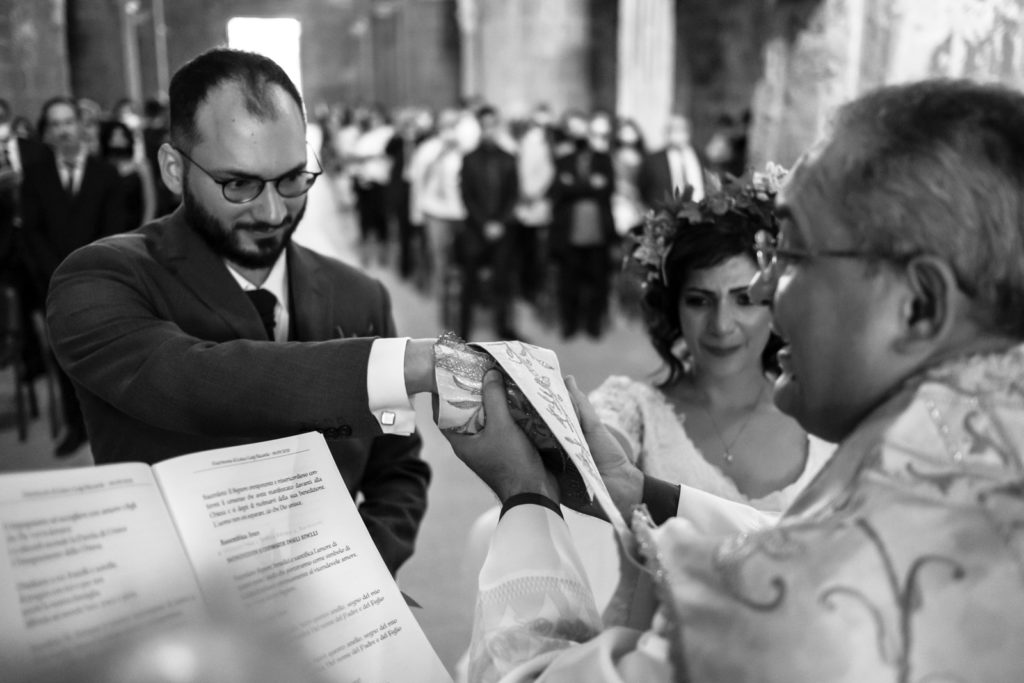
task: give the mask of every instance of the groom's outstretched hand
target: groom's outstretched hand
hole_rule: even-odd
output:
[[[457,456],[487,484],[503,504],[511,496],[521,493],[536,493],[544,495],[556,503],[560,501],[558,486],[553,476],[545,467],[537,451],[509,412],[503,378],[500,372],[492,369],[485,374],[482,387],[482,400],[485,418],[484,428],[472,436],[442,432],[451,444]]]
[[[565,377],[567,388],[595,463],[613,501],[626,520],[630,519],[633,507],[641,502],[643,496],[644,476],[640,469],[630,461],[618,440],[610,433],[600,419],[584,393],[580,390],[572,376]],[[580,512],[601,516],[596,510],[591,508],[581,508]]]

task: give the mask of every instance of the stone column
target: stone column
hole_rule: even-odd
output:
[[[635,0],[620,3],[619,10],[617,114],[636,120],[644,134],[647,145],[651,150],[664,144],[664,130],[672,108],[675,82],[676,17],[674,0]]]

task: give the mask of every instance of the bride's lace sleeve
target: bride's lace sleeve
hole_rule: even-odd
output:
[[[636,463],[642,449],[644,426],[638,388],[643,386],[626,376],[610,376],[600,386],[589,394],[589,399],[604,424],[624,437],[630,447],[629,458]]]

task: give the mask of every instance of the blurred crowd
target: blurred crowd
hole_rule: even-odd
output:
[[[320,159],[332,182],[339,205],[358,221],[363,264],[390,265],[440,302],[441,325],[467,339],[480,333],[473,327],[477,312],[486,312],[492,332],[500,338],[522,338],[514,320],[517,299],[532,305],[541,321],[557,327],[564,339],[581,333],[596,339],[601,336],[616,305],[629,312],[636,297],[635,284],[619,276],[622,255],[645,213],[678,191],[700,200],[707,184],[723,173],[742,176],[746,163],[746,137],[750,113],[721,117],[704,147],[695,148],[688,119],[671,115],[663,134],[664,145],[652,150],[638,122],[602,111],[567,110],[558,114],[542,103],[524,116],[509,116],[481,101],[472,99],[438,112],[413,106],[390,111],[378,106],[319,106],[312,115],[323,131]]]

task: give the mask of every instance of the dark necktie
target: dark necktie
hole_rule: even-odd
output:
[[[258,312],[267,334],[269,340],[273,341],[275,338],[274,332],[275,322],[275,309],[277,301],[275,296],[267,290],[263,289],[257,289],[245,292]]]

